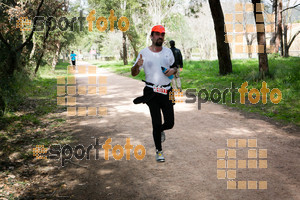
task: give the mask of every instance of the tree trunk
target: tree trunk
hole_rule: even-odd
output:
[[[185,48],[184,43],[182,43],[182,49],[184,53],[184,56],[185,60],[190,60],[191,58],[191,48]]]
[[[278,4],[277,15],[277,20],[278,20],[276,32],[276,40],[275,51],[277,54],[279,50],[279,46],[281,46],[281,55],[283,55],[283,52],[282,47],[283,49],[282,40],[282,11],[281,13],[282,9],[282,0],[279,0]]]
[[[122,32],[123,38],[123,61],[124,65],[128,65],[127,52],[126,37],[126,33],[124,32]]]
[[[288,54],[289,49],[288,49],[287,34],[287,29],[288,31],[287,25],[284,25],[284,30],[283,34],[284,38],[284,49],[283,47],[284,51],[284,57],[289,57],[289,52]]]
[[[289,57],[289,49],[291,46],[296,37],[300,34],[300,31],[296,32],[292,38],[291,38],[286,47],[286,57]]]
[[[186,59],[189,60],[191,59],[191,55],[192,51],[191,53],[192,49],[193,48],[187,48],[186,51],[186,57],[187,55]]]
[[[275,20],[275,25],[277,24],[277,8],[278,8],[277,4],[277,0],[273,0],[272,11],[273,14],[274,12]],[[272,37],[270,41],[270,45],[272,45],[276,46],[276,34],[277,26],[275,26],[275,28],[274,33],[272,33]],[[275,50],[276,52],[276,49]]]
[[[247,44],[248,52],[248,58],[252,58],[252,51],[251,47],[254,39],[254,37],[253,33],[250,33],[250,34],[246,32],[245,35],[246,40]],[[250,40],[248,36],[250,35]]]
[[[138,56],[138,52],[135,45],[134,47],[133,45],[134,55],[135,60]]]
[[[131,32],[128,32],[126,33],[132,47],[134,52],[134,58],[135,60],[138,56],[138,52],[139,53],[137,49],[137,42],[136,40],[138,36],[137,35],[137,34],[132,35]],[[136,33],[135,31],[134,33]]]
[[[209,3],[212,16],[214,22],[214,26],[216,37],[217,47],[217,51],[219,63],[219,74],[224,75],[225,75],[232,72],[232,65],[230,55],[229,44],[224,42],[226,41],[225,40],[224,17],[221,5],[219,0],[209,0]]]
[[[149,36],[150,38],[152,28],[150,28],[146,37],[146,42],[145,40],[146,46],[149,46]]]
[[[63,62],[66,62],[67,60],[66,53],[64,51],[62,55],[63,55]]]
[[[47,40],[49,36],[50,30],[51,27],[49,26],[48,25],[46,33],[43,40],[42,52],[40,57],[38,59],[35,70],[35,74],[36,74],[38,70],[42,60],[47,44],[46,46],[46,40]]]
[[[8,62],[7,67],[6,73],[8,75],[6,76],[13,77],[14,71],[18,68],[17,53],[15,50],[10,50],[8,57],[7,64]]]
[[[185,59],[186,59],[186,55],[185,51],[184,42],[180,44],[182,44],[182,51]]]
[[[38,59],[35,70],[35,74],[36,74],[38,70],[42,60],[44,54],[44,50],[43,50],[39,58]]]
[[[259,14],[263,15],[263,12],[259,11],[256,10],[258,10],[257,5],[259,3],[261,3],[261,0],[252,0],[252,2],[254,5],[254,11],[253,9],[256,24],[257,32],[257,39],[258,45],[263,45],[263,53],[261,52],[258,53],[259,61],[259,67],[260,77],[263,78],[264,78],[267,73],[269,72],[268,63],[268,59],[266,51],[266,46],[265,29],[264,22],[258,22],[257,20],[257,16],[255,15]],[[259,25],[263,25],[263,30],[264,31],[260,32],[258,30]]]
[[[14,73],[14,72],[19,66],[18,59],[21,54],[20,52],[22,52],[23,48],[31,41],[33,34],[36,28],[36,24],[37,20],[36,17],[34,21],[33,19],[33,27],[27,39],[19,46],[15,48],[13,48],[4,38],[0,31],[0,40],[7,46],[9,50],[9,54],[6,61],[7,63],[8,64],[5,72],[4,73],[8,74],[6,75],[12,77]],[[44,0],[41,0],[41,1],[38,6],[35,16],[39,16],[40,14],[40,10],[43,4]],[[14,2],[13,0],[12,2]]]
[[[59,54],[61,47],[60,48],[61,45],[59,40],[56,45],[57,46],[55,55],[54,55],[52,63],[52,69],[54,72],[55,68],[55,67],[57,63]]]
[[[36,46],[36,42],[35,33],[33,36],[33,47],[30,54],[30,58],[29,59],[31,60],[35,52]]]

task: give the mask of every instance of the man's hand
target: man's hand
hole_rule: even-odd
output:
[[[170,68],[165,71],[165,75],[169,77],[170,76],[174,74],[176,74],[177,70],[173,68]]]
[[[182,72],[183,68],[180,68],[180,72]]]
[[[141,54],[139,59],[137,63],[137,64],[140,68],[143,64],[142,54]]]
[[[140,57],[137,63],[131,68],[131,72],[132,76],[134,76],[138,75],[140,71],[139,70],[139,66],[140,68],[143,64],[142,54],[140,54]]]

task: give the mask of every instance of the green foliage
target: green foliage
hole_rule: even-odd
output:
[[[1,79],[1,85],[0,90],[2,99],[4,104],[4,108],[2,114],[3,119],[7,117],[9,118],[15,116],[15,112],[23,112],[25,113],[29,111],[32,112],[34,109],[34,116],[41,116],[46,114],[52,112],[57,109],[56,100],[56,83],[57,81],[56,76],[62,75],[66,75],[66,70],[69,63],[61,63],[55,67],[58,69],[54,72],[52,71],[51,66],[46,65],[41,67],[41,69],[36,77],[25,76],[24,73],[15,73],[14,77],[10,79]],[[35,123],[33,119],[29,116],[29,120]]]
[[[30,81],[29,75],[24,72],[25,71],[18,72],[19,71],[15,72],[13,77],[6,76],[2,74],[0,80],[0,117],[4,115],[4,114],[8,112],[17,110],[17,109],[23,101],[21,97],[23,96],[22,91]]]
[[[37,145],[43,145],[47,148],[52,144],[61,144],[61,145],[74,142],[73,138],[66,129],[65,125],[66,119],[65,118],[61,118],[59,113],[66,110],[66,107],[61,106],[57,106],[56,99],[56,89],[57,81],[56,77],[66,75],[68,63],[61,63],[56,66],[56,72],[51,71],[52,66],[42,66],[37,77],[32,77],[25,81],[24,79],[19,79],[19,83],[23,83],[22,87],[17,89],[19,93],[18,97],[14,96],[15,99],[21,99],[20,104],[16,106],[15,110],[12,109],[0,118],[0,149],[1,153],[0,158],[0,169],[1,173],[11,173],[16,174],[23,171],[24,164],[32,163],[33,158],[33,148]],[[20,199],[11,193],[11,197],[6,199]],[[9,89],[19,86],[15,81]],[[22,183],[19,182],[18,190]],[[15,166],[11,170],[9,166]],[[25,177],[30,178],[30,174]]]

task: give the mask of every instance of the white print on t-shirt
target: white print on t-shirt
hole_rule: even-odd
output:
[[[139,59],[141,54],[142,54],[143,64],[139,69],[141,70],[143,68],[145,72],[145,77],[146,81],[152,83],[156,85],[166,85],[170,83],[171,81],[162,71],[161,67],[166,67],[164,68],[169,69],[173,64],[175,60],[172,52],[169,48],[163,47],[161,51],[159,52],[152,52],[148,47],[143,49],[142,49],[139,54],[134,65],[136,64]]]

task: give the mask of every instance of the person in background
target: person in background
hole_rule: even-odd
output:
[[[175,60],[175,64],[182,72],[183,67],[183,63],[181,51],[179,49],[175,48],[175,41],[172,40],[168,43],[170,43],[171,48],[170,48],[173,53]],[[175,89],[179,89],[181,93],[182,91],[181,82],[180,78],[180,74],[179,69],[172,80],[172,87]]]
[[[78,55],[74,54],[74,51],[72,51],[72,53],[70,55],[71,62],[73,66],[73,70],[75,70],[76,62],[76,56]]]

